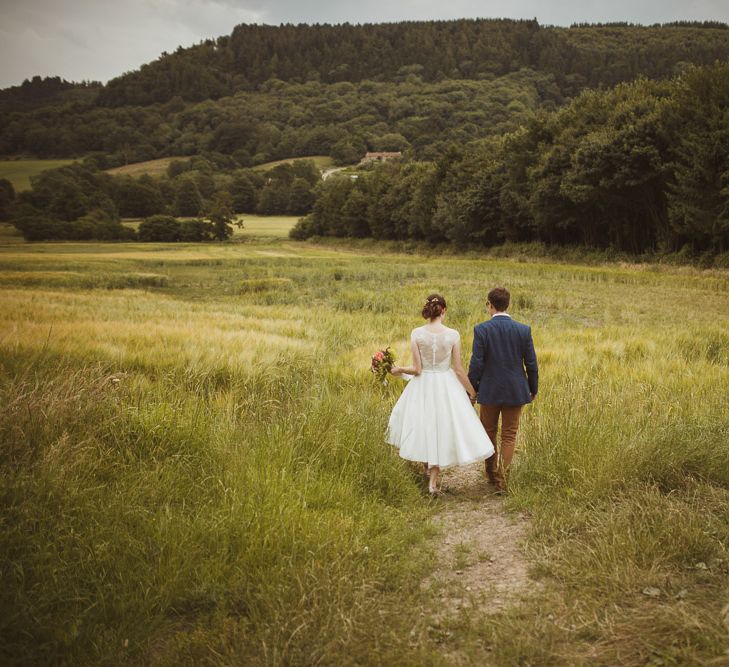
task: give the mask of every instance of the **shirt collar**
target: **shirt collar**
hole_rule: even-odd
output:
[[[497,317],[501,316],[510,318],[512,317],[508,314],[504,312],[496,312],[498,313],[493,313],[495,314],[491,317]]]

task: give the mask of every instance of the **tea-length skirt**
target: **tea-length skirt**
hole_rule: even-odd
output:
[[[387,442],[399,448],[400,456],[408,460],[428,463],[429,466],[439,466],[443,468],[456,465],[464,465],[493,456],[494,448],[471,404],[467,394],[452,369],[444,371],[424,371],[410,380],[393,409],[389,421],[386,437]]]

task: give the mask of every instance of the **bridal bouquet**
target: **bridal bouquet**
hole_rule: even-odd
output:
[[[385,387],[388,384],[387,377],[394,364],[395,360],[394,354],[388,346],[385,350],[380,350],[373,355],[371,359],[371,365],[370,370]]]

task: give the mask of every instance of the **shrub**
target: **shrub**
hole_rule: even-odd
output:
[[[193,220],[183,221],[180,223],[180,231],[179,240],[186,242],[208,241],[213,239],[212,234],[211,225],[203,220],[195,219]]]
[[[305,240],[311,237],[313,234],[312,226],[307,218],[300,218],[289,232],[289,238],[296,240]]]
[[[66,240],[80,241],[91,240],[101,240],[105,241],[120,240],[133,240],[137,237],[134,230],[124,226],[117,220],[113,219],[105,212],[101,210],[95,210],[71,222],[55,219],[41,213],[26,213],[12,222],[27,241]]]
[[[145,219],[140,225],[138,231],[139,240],[146,242],[173,242],[181,240],[181,225],[174,217],[165,215],[156,215]]]
[[[88,213],[88,214],[69,224],[69,239],[76,240],[99,240],[103,241],[124,240],[136,240],[136,232],[132,229],[124,226],[117,220],[113,219],[103,210],[97,209]]]
[[[17,220],[13,223],[26,241],[40,241],[64,237],[58,236],[60,227],[68,225],[68,223],[53,220],[47,216],[40,214],[27,216]]]

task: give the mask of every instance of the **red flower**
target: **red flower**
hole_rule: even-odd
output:
[[[387,375],[392,368],[395,360],[394,354],[392,352],[389,347],[384,350],[377,351],[372,357],[370,370],[379,380],[383,385],[387,385]]]

